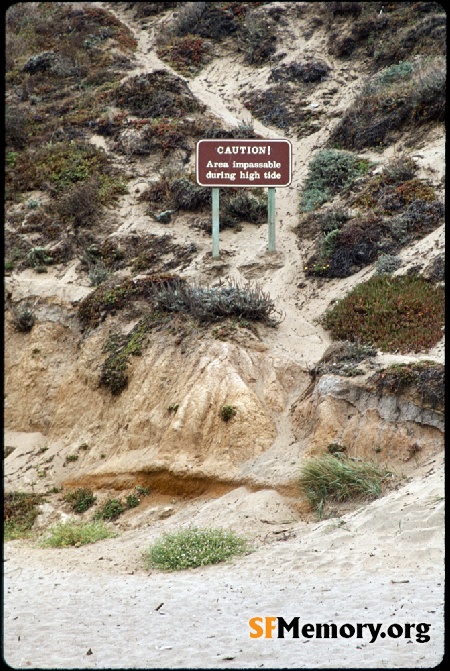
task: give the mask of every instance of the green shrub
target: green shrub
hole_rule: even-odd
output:
[[[401,61],[401,62],[388,66],[374,76],[372,80],[366,85],[365,92],[373,92],[378,90],[387,88],[395,82],[408,80],[411,78],[414,68],[414,64],[409,61]]]
[[[187,35],[183,37],[175,37],[171,39],[169,44],[164,45],[157,50],[158,55],[162,60],[166,60],[174,69],[187,76],[197,74],[205,63],[208,50],[204,39],[198,36],[191,35]]]
[[[99,262],[93,264],[89,272],[89,278],[91,286],[98,286],[107,280],[110,274],[107,268],[102,260],[97,261]]]
[[[176,281],[156,287],[154,294],[157,309],[172,312],[181,312],[189,315],[201,321],[208,322],[217,321],[231,316],[256,321],[260,321],[272,327],[280,322],[280,315],[276,309],[273,300],[258,287],[241,287],[237,285],[210,287],[191,286],[186,283],[178,283]]]
[[[220,415],[221,419],[225,422],[229,422],[237,413],[237,411],[235,407],[231,405],[224,405],[221,409],[220,411]]]
[[[271,23],[263,19],[250,19],[241,25],[238,34],[238,43],[244,54],[244,61],[249,65],[261,65],[265,63],[276,50],[276,33]]]
[[[193,173],[186,175],[176,175],[174,176],[162,175],[158,182],[153,183],[149,188],[140,194],[139,199],[141,201],[147,202],[149,206],[149,214],[169,210],[182,210],[193,211],[200,210],[211,204],[211,188],[197,186]]]
[[[287,129],[294,124],[297,119],[297,115],[289,108],[287,92],[283,86],[278,85],[270,89],[264,90],[256,90],[247,93],[243,100],[245,107],[251,111],[254,116],[265,124],[274,126],[281,129]]]
[[[389,229],[382,219],[371,211],[366,215],[354,217],[333,230],[325,234],[316,241],[316,250],[308,260],[304,269],[306,275],[329,277],[347,277],[358,270],[376,259],[382,241],[387,240]]]
[[[38,506],[45,501],[43,496],[38,494],[19,492],[10,492],[4,494],[4,537],[6,541],[24,537],[29,535],[39,513]]]
[[[26,258],[28,266],[35,268],[39,266],[45,265],[51,262],[51,258],[49,257],[47,252],[44,248],[40,247],[33,247],[28,253]]]
[[[318,152],[308,165],[308,172],[303,187],[301,195],[300,209],[304,212],[309,212],[315,209],[345,188],[351,185],[357,177],[366,173],[368,168],[368,162],[348,152],[331,149],[326,149]]]
[[[341,452],[335,452],[335,455],[327,454],[310,459],[302,466],[299,481],[300,491],[304,493],[313,507],[321,514],[325,503],[330,500],[338,502],[362,498],[368,499],[375,498],[381,495],[385,481],[392,474],[386,469],[381,467],[376,463],[348,458]]]
[[[291,62],[288,65],[284,64],[278,67],[272,69],[269,77],[268,82],[289,81],[296,81],[306,83],[321,82],[326,78],[331,68],[321,59],[316,61],[306,61],[302,63]]]
[[[77,513],[83,513],[95,504],[96,498],[93,493],[89,488],[79,488],[65,494],[63,498],[68,503],[69,503],[73,511]]]
[[[383,168],[382,177],[383,182],[387,184],[399,184],[406,181],[412,180],[415,176],[418,169],[418,164],[409,154],[399,154],[385,164]]]
[[[21,149],[26,146],[28,133],[28,120],[23,111],[14,108],[10,105],[6,105],[5,110],[5,142],[7,146]],[[11,152],[8,152],[8,161],[11,166]]]
[[[12,322],[16,330],[25,333],[29,332],[33,327],[36,320],[35,315],[33,311],[30,307],[25,305],[20,307],[13,308],[11,312],[11,316]]]
[[[219,529],[203,529],[194,527],[184,530],[165,534],[144,553],[144,560],[147,568],[158,568],[164,570],[182,570],[222,562],[235,555],[243,553],[248,549],[247,541],[233,532]]]
[[[58,200],[53,209],[62,220],[71,222],[76,226],[85,226],[95,223],[101,209],[100,196],[99,197],[100,183],[97,176],[93,176],[68,188]]]
[[[84,522],[79,522],[67,521],[55,525],[48,530],[48,535],[43,538],[40,543],[41,547],[63,547],[78,546],[95,542],[118,535],[108,529],[102,521]]]
[[[127,508],[134,508],[138,506],[140,502],[139,496],[132,494],[126,496],[126,504]]]
[[[345,114],[341,121],[332,132],[328,142],[329,146],[358,151],[362,149],[390,143],[396,139],[398,131],[410,122],[428,123],[432,121],[443,121],[445,117],[446,95],[446,64],[442,57],[423,58],[415,65],[403,63],[392,65],[374,79],[370,80]]]
[[[171,25],[171,32],[175,35],[180,37],[196,33],[198,25],[203,13],[207,10],[207,3],[203,2],[190,2],[179,5],[179,10]]]
[[[139,75],[126,79],[113,94],[113,102],[119,107],[129,110],[132,114],[142,118],[156,118],[160,117],[173,118],[181,117],[188,113],[203,111],[204,106],[198,102],[183,79],[164,70],[158,70],[153,72]]]
[[[388,254],[384,254],[379,256],[376,263],[376,272],[378,275],[387,274],[391,274],[400,268],[402,261],[400,257]]]
[[[93,520],[106,520],[113,521],[119,517],[123,513],[125,509],[121,501],[113,498],[114,499],[108,499],[94,515]]]
[[[330,332],[333,339],[353,341],[357,339],[364,343],[373,345],[385,351],[398,351],[402,352],[419,351],[433,347],[443,336],[442,330],[444,323],[444,289],[429,282],[418,276],[394,276],[382,275],[373,277],[366,282],[357,286],[323,315],[322,324]]]

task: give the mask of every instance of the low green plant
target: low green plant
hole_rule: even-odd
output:
[[[144,561],[147,568],[156,568],[169,571],[193,568],[210,564],[215,564],[226,560],[235,555],[245,553],[248,549],[248,541],[234,532],[220,529],[192,527],[175,532],[166,533],[149,548],[144,554]]]
[[[4,494],[4,537],[5,541],[26,537],[30,534],[39,512],[38,506],[45,501],[44,497],[38,494],[21,492],[9,492]]]
[[[123,503],[120,500],[112,498],[114,499],[108,499],[94,515],[93,520],[106,520],[113,521],[119,517],[125,510]]]
[[[140,320],[130,333],[126,334],[111,334],[107,342],[104,347],[104,351],[109,353],[103,364],[100,379],[100,385],[108,387],[113,395],[118,395],[127,387],[128,381],[128,375],[127,371],[130,361],[130,356],[140,356],[150,331],[165,319],[156,312],[150,312]]]
[[[383,488],[387,480],[392,474],[389,470],[373,462],[352,459],[338,452],[334,454],[327,454],[307,460],[301,468],[299,483],[301,492],[305,494],[313,508],[321,514],[325,503],[330,500],[340,502],[360,498],[371,499],[376,498],[382,494]]]
[[[69,455],[67,455],[65,459],[65,463],[69,463],[77,461],[79,457],[79,455],[73,454]]]
[[[400,61],[399,63],[393,64],[385,68],[374,77],[366,86],[365,91],[372,92],[389,87],[391,85],[399,81],[404,81],[410,79],[414,69],[414,64],[410,61]]]
[[[15,167],[17,160],[18,156],[19,156],[18,152],[13,151],[9,151],[6,156],[6,161],[9,166],[13,168]]]
[[[220,412],[220,416],[221,418],[224,422],[229,422],[237,413],[235,406],[231,405],[225,405],[221,408]]]
[[[145,496],[146,496],[149,494],[149,490],[148,488],[137,485],[135,488],[136,491],[138,495]]]
[[[442,338],[444,322],[444,290],[442,286],[433,284],[418,276],[399,275],[393,277],[389,275],[375,275],[366,282],[357,286],[325,312],[321,320],[323,327],[329,330],[333,339],[354,341],[358,339],[361,343],[372,345],[389,352],[401,352],[420,351],[433,347]]]
[[[75,521],[66,521],[55,525],[48,530],[48,535],[43,538],[40,543],[41,547],[62,547],[79,546],[96,542],[117,535],[109,529],[106,526],[102,521],[81,522]]]
[[[87,488],[78,488],[65,494],[63,498],[68,503],[69,503],[73,511],[77,513],[83,513],[94,505],[96,498],[93,493],[91,489]]]

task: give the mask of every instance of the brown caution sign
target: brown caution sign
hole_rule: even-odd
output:
[[[219,140],[201,140],[197,143],[196,162],[196,175],[197,183],[202,186],[217,187],[284,187],[290,184],[292,176],[292,150],[291,143],[287,140],[243,139]]]

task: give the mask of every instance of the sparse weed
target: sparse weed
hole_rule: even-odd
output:
[[[443,57],[432,57],[419,59],[415,64],[405,62],[392,65],[372,79],[368,83],[331,134],[328,142],[330,147],[337,147],[358,151],[364,148],[388,144],[394,140],[398,131],[409,123],[427,123],[444,120],[445,114],[446,67]]]

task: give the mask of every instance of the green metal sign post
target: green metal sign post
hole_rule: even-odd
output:
[[[275,252],[276,250],[275,218],[275,187],[268,187],[268,252]]]
[[[219,188],[215,187],[216,188],[212,188],[212,228],[213,248],[212,257],[219,257]]]

